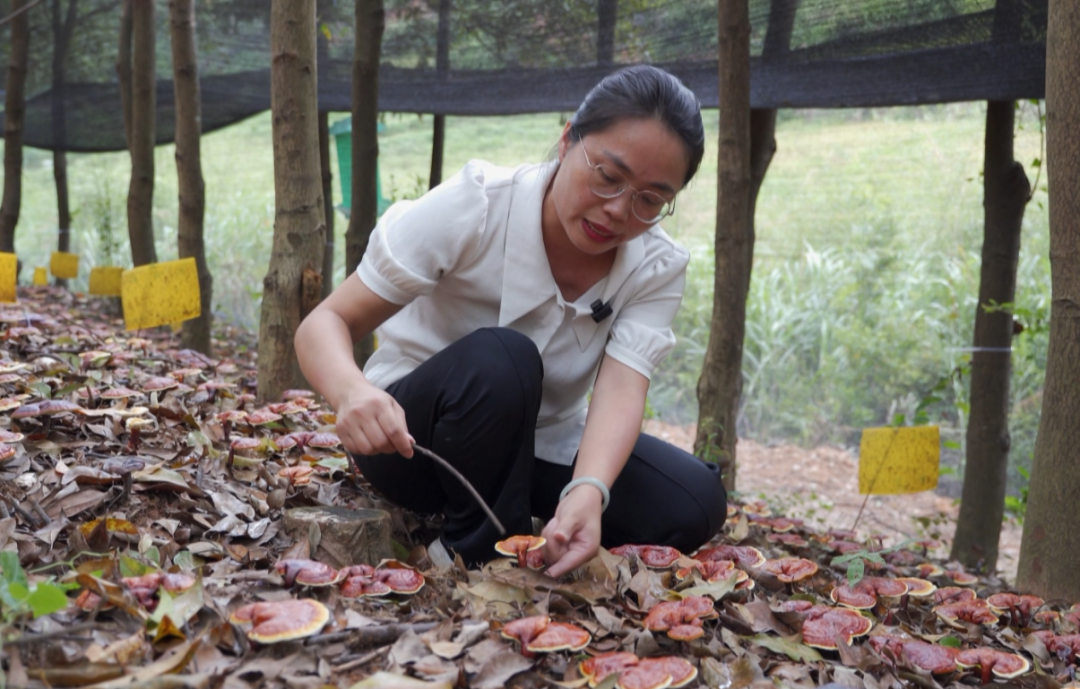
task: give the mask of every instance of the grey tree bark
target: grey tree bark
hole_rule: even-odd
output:
[[[450,0],[439,0],[436,63],[436,72],[439,77],[445,79],[449,73],[450,25],[452,4]],[[429,177],[429,190],[441,184],[444,161],[446,116],[442,114],[435,114],[433,124],[432,153]]]
[[[179,200],[178,253],[180,258],[194,258],[197,266],[201,304],[201,316],[183,323],[181,341],[183,346],[210,355],[211,351],[212,311],[212,276],[207,265],[204,236],[205,186],[201,168],[201,96],[197,58],[195,0],[170,0],[169,7],[176,119],[175,158],[177,168]]]
[[[324,110],[320,110],[318,120],[318,130],[320,157],[320,166],[324,203],[325,234],[324,251],[322,267],[322,284],[321,295],[323,299],[328,296],[334,289],[333,278],[335,238],[334,233],[334,212],[332,188],[333,178],[330,161],[329,113]]]
[[[132,107],[132,52],[133,30],[133,0],[121,0],[121,16],[116,68],[118,79],[121,113],[127,145],[130,152],[131,147]]]
[[[377,188],[376,184],[378,149],[377,131],[378,121],[378,75],[382,38],[385,26],[384,0],[355,0],[355,47],[352,76],[352,206],[349,225],[346,235],[346,275],[352,274],[360,263],[377,219]],[[362,366],[373,351],[374,339],[369,336],[357,344],[354,352],[357,362]]]
[[[305,385],[294,350],[293,337],[300,322],[321,298],[321,275],[325,232],[318,131],[315,0],[273,0],[271,7],[271,99],[276,210],[272,251],[268,273],[264,279],[258,347],[258,396],[264,400],[278,399],[284,390]]]
[[[156,112],[156,55],[155,0],[132,0],[132,7],[131,118],[129,146],[132,164],[127,205],[128,230],[133,264],[139,266],[157,262],[152,213],[155,171],[154,155]]]
[[[750,192],[751,188],[750,143],[750,26],[747,0],[719,0],[719,131],[718,180],[715,252],[714,298],[709,340],[697,389],[699,412],[695,449],[697,456],[719,463],[727,487],[734,490],[736,469],[735,460],[737,404],[742,384],[741,365],[745,327],[745,308],[750,269],[748,258],[752,249],[750,233]]]
[[[61,0],[52,0],[52,20],[53,44],[51,106],[53,137],[56,142],[66,141],[65,78],[65,66],[72,32],[77,14],[77,0],[69,0],[66,13],[63,12]],[[66,152],[58,148],[53,150],[53,170],[57,199],[58,223],[58,251],[65,252],[70,251],[70,240],[71,218],[70,210]],[[67,282],[64,278],[55,278],[55,285],[65,287]]]
[[[18,13],[10,22],[11,39],[5,97],[4,154],[4,180],[2,201],[0,201],[0,251],[13,253],[16,228],[21,210],[24,123],[25,119],[25,86],[28,64],[29,42],[29,10]],[[27,0],[11,0],[11,14],[16,13],[27,4]]]
[[[1050,0],[1047,45],[1047,149],[1052,296],[1050,336],[1041,418],[1037,437],[1019,563],[1018,587],[1049,599],[1080,600],[1080,529],[1076,529],[1076,507],[1080,502],[1080,464],[1075,460],[1080,441],[1080,386],[1076,385],[1080,374],[1080,234],[1076,229],[1080,211],[1080,4],[1072,0]]]

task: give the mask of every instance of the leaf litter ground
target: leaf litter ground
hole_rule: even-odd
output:
[[[333,440],[333,414],[312,397],[257,401],[253,343],[246,333],[220,329],[213,359],[180,348],[170,331],[125,333],[113,303],[37,287],[0,313],[0,435],[7,433],[0,454],[0,649],[7,686],[200,687],[587,686],[590,673],[617,651],[632,667],[592,681],[595,686],[811,687],[831,682],[869,689],[1010,683],[1027,687],[1055,687],[1074,681],[1080,612],[1071,602],[1010,599],[1003,579],[968,574],[942,561],[943,549],[932,540],[894,542],[813,526],[758,501],[732,506],[725,532],[696,554],[637,549],[622,556],[607,551],[558,582],[507,557],[470,571],[459,562],[437,568],[424,547],[437,531],[437,521],[390,507],[351,474],[347,460]],[[311,562],[315,532],[286,534],[282,514],[295,507],[387,508],[399,558],[377,568],[334,568]],[[568,623],[589,632],[581,650],[536,651],[553,632],[568,633]],[[423,574],[423,587],[409,595],[383,584]],[[309,623],[308,635],[274,643],[275,633],[296,634],[298,623]],[[505,626],[536,629],[509,640]],[[331,585],[304,585],[325,574]]]

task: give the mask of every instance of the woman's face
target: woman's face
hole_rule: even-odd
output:
[[[653,119],[624,119],[602,131],[589,134],[576,143],[570,141],[570,123],[566,126],[559,143],[560,168],[553,181],[545,207],[544,228],[559,226],[564,231],[575,248],[587,254],[600,255],[641,235],[656,223],[643,221],[639,216],[648,218],[657,208],[657,197],[640,197],[636,203],[637,215],[631,207],[635,192],[650,192],[670,201],[680,189],[689,163],[685,144],[663,124]],[[603,198],[593,191],[599,174],[592,169],[597,165],[625,179],[625,191],[612,198]],[[611,182],[606,177],[600,177],[601,182]]]

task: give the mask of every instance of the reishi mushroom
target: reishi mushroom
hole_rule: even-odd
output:
[[[956,658],[956,663],[959,668],[967,669],[977,667],[981,667],[981,680],[984,685],[989,684],[991,680],[991,675],[1005,679],[1014,678],[1026,673],[1030,670],[1030,662],[1021,656],[983,647],[963,650],[958,652]]]
[[[306,586],[326,586],[335,584],[342,580],[342,573],[327,564],[309,559],[282,559],[275,564],[275,571],[282,576],[286,586],[291,586],[295,583]]]
[[[977,599],[945,604],[935,606],[932,610],[937,616],[948,625],[959,628],[965,628],[963,622],[978,624],[994,624],[999,620],[998,616],[985,600]]]
[[[977,594],[971,589],[950,586],[946,587],[938,588],[933,594],[935,604],[944,604],[971,601],[977,599]]]
[[[1010,620],[1014,623],[1022,626],[1026,624],[1031,615],[1032,609],[1041,607],[1045,602],[1042,598],[1032,595],[1024,595],[1008,592],[1000,592],[987,597],[987,602],[999,615],[1007,611],[1010,613]]]
[[[788,557],[772,560],[767,560],[760,569],[774,576],[783,583],[795,583],[811,577],[819,571],[818,564],[804,558]]]
[[[907,585],[901,580],[884,577],[864,577],[853,587],[845,584],[834,588],[830,595],[831,599],[838,604],[857,609],[872,609],[878,603],[879,597],[897,598],[905,594],[908,589]]]
[[[518,567],[523,569],[527,567],[527,553],[534,551],[538,551],[546,542],[545,538],[537,536],[525,535],[514,535],[495,544],[495,550],[501,554],[510,557],[515,557],[517,560]]]
[[[262,644],[269,644],[311,636],[317,633],[326,625],[330,618],[330,611],[319,601],[308,599],[253,603],[243,606],[232,613],[229,619],[236,624],[252,623],[253,627],[247,634],[248,638]]]
[[[634,653],[622,651],[612,651],[589,658],[580,662],[578,668],[581,675],[588,679],[590,687],[595,687],[610,675],[620,673],[638,664],[640,659]]]
[[[688,640],[702,635],[680,627],[690,626],[702,628],[705,619],[718,617],[712,600],[705,596],[691,596],[677,601],[663,601],[652,606],[649,611],[644,621],[645,627],[651,631],[665,631],[669,637],[674,629],[677,640]]]
[[[803,643],[812,647],[829,650],[838,650],[838,639],[850,646],[854,638],[866,635],[873,628],[873,621],[850,608],[831,608],[827,606],[816,606],[808,612],[801,631]]]
[[[632,555],[637,555],[646,567],[661,569],[669,567],[677,561],[682,554],[674,548],[666,546],[628,544],[612,548],[610,552],[617,555],[628,558]]]
[[[956,661],[957,649],[930,643],[921,640],[895,637],[888,635],[873,636],[869,640],[871,648],[882,657],[891,662],[906,658],[908,663],[933,674],[946,674],[956,670]],[[890,656],[886,656],[886,650]]]
[[[766,563],[766,559],[762,553],[752,546],[722,545],[698,551],[692,558],[700,561],[713,560],[733,560],[741,567],[751,569],[759,568]]]

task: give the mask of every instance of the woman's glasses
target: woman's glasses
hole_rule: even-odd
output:
[[[631,209],[635,217],[647,224],[654,224],[674,213],[675,201],[652,191],[639,191],[630,186],[620,171],[604,163],[592,164],[582,141],[582,148],[590,172],[588,182],[590,189],[596,196],[607,199],[618,197],[628,189],[632,190]]]

